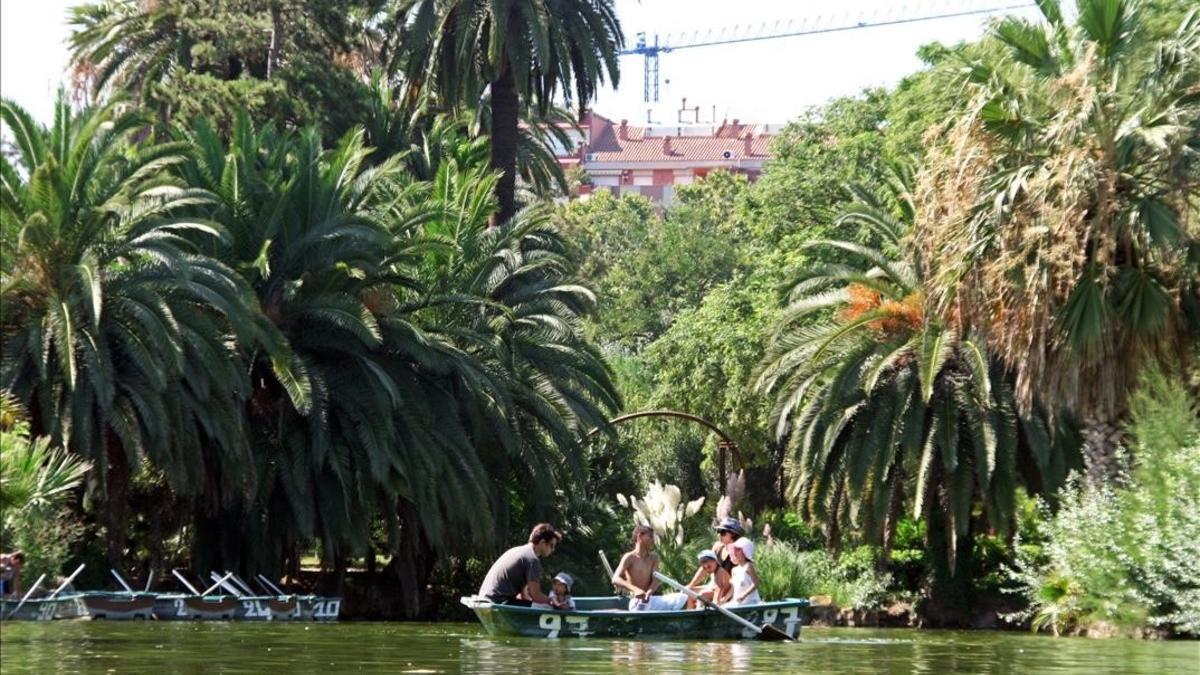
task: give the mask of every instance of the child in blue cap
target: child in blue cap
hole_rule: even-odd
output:
[[[697,556],[700,567],[689,586],[702,598],[719,605],[723,604],[731,598],[733,591],[730,574],[721,566],[717,555],[714,551],[706,549],[701,551]],[[689,597],[687,608],[692,609],[697,608],[697,601]]]

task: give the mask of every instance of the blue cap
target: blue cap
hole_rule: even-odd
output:
[[[731,532],[738,537],[745,536],[745,531],[740,521],[735,518],[729,517],[721,519],[717,526],[713,528],[719,532],[725,530]]]

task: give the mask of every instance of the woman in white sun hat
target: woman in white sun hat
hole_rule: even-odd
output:
[[[730,545],[731,556],[735,564],[731,574],[731,581],[733,588],[733,596],[726,605],[731,607],[758,604],[762,602],[758,589],[759,581],[753,561],[755,546],[753,542],[743,536]]]

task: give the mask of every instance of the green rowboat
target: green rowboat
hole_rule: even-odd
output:
[[[21,606],[18,599],[8,599],[0,600],[0,620],[22,620],[45,621],[57,619],[68,619],[86,616],[86,610],[78,594],[64,594],[52,599],[34,598],[29,599]]]
[[[756,637],[756,633],[711,609],[668,611],[627,611],[628,599],[616,597],[575,597],[576,610],[564,611],[495,604],[484,598],[472,596],[460,598],[461,603],[472,609],[490,635],[548,638],[603,637],[639,639],[748,639]],[[770,624],[792,637],[798,635],[807,599],[790,599],[728,609],[756,625]]]

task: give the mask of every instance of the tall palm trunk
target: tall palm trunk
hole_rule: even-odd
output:
[[[106,495],[105,504],[105,520],[108,562],[113,568],[121,569],[128,533],[127,505],[129,497],[128,492],[131,471],[125,450],[115,434],[109,429],[106,447],[107,470],[105,480]]]
[[[829,525],[826,533],[826,548],[835,558],[840,555],[842,540],[841,520],[844,497],[844,481],[838,480],[829,510]]]
[[[279,55],[279,44],[281,39],[282,23],[281,11],[278,4],[272,4],[270,11],[272,24],[266,67],[266,79],[271,80]]]
[[[515,188],[516,183],[519,98],[514,73],[506,60],[498,78],[492,81],[490,86],[492,113],[490,167],[502,172],[496,188],[496,194],[499,204],[499,208],[493,219],[493,226],[504,223],[511,219],[516,211]]]
[[[1100,487],[1112,484],[1118,480],[1125,467],[1119,451],[1122,441],[1122,432],[1113,420],[1089,419],[1083,430],[1083,441],[1082,450],[1087,485],[1091,487]]]
[[[413,506],[405,500],[401,500],[399,505],[400,527],[400,535],[391,561],[387,567],[399,584],[399,598],[401,615],[405,618],[412,619],[420,616],[428,582],[433,570],[434,552],[419,527],[419,519]]]

